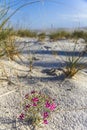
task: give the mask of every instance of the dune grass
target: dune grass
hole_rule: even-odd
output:
[[[44,41],[46,36],[46,35],[43,31],[43,33],[38,34],[38,41]]]
[[[71,38],[77,39],[82,38],[86,41],[87,41],[87,32],[81,31],[75,31],[73,32],[72,33]]]
[[[83,51],[79,51],[77,56],[74,55],[70,56],[67,55],[67,58],[65,62],[66,65],[64,69],[63,70],[64,74],[65,72],[66,77],[71,78],[77,73],[81,70],[85,69],[86,68],[87,68],[85,65],[86,62],[87,64],[87,61],[85,61],[82,65],[81,61],[83,61],[85,53],[87,52]],[[75,54],[76,50],[76,45],[73,49],[73,54]]]
[[[65,38],[67,39],[70,38],[71,34],[69,32],[63,31],[56,31],[58,32],[54,32],[49,35],[50,40],[53,41],[54,41]]]
[[[65,73],[66,77],[72,78],[73,76],[81,70],[85,68],[85,66],[80,64],[79,63],[80,59],[81,61],[81,57],[77,58],[74,58],[76,59],[70,58],[69,58],[65,68],[63,71]]]
[[[75,30],[74,32],[60,31],[54,32],[49,35],[50,40],[52,41],[56,41],[62,39],[73,39],[78,40],[80,38],[84,39],[86,43],[87,41],[87,32],[78,30]]]
[[[32,38],[37,36],[36,32],[31,31],[26,29],[20,29],[16,31],[16,35],[20,37],[28,37]]]

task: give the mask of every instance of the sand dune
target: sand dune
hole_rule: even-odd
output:
[[[37,90],[41,90],[47,94],[51,94],[56,100],[60,105],[59,106],[60,110],[56,113],[54,112],[52,116],[52,119],[50,120],[48,125],[43,127],[44,128],[40,128],[40,130],[87,130],[87,70],[85,69],[76,74],[72,79],[64,78],[60,69],[61,67],[65,67],[65,62],[64,62],[67,58],[68,57],[73,55],[78,56],[79,50],[83,50],[85,46],[85,44],[80,44],[80,42],[77,46],[77,50],[74,54],[72,50],[75,44],[67,40],[63,40],[55,42],[39,42],[35,39],[22,39],[22,44],[20,39],[16,44],[20,44],[20,48],[24,47],[20,55],[21,59],[16,58],[15,56],[15,61],[1,60],[0,73],[1,80],[0,81],[0,130],[26,130],[30,129],[24,124],[20,122],[18,122],[17,118],[20,112],[20,103],[25,93],[29,92],[34,89]],[[33,58],[33,68],[31,73],[29,70],[29,58]],[[81,62],[83,64],[87,65],[87,55],[85,55]],[[59,69],[57,71],[53,73],[48,73],[53,69],[57,69],[55,68]]]

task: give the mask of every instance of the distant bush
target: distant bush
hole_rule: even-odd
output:
[[[17,36],[24,37],[36,37],[37,36],[36,33],[26,29],[24,30],[25,29],[21,29],[17,31]]]
[[[54,41],[65,38],[70,38],[71,34],[69,32],[63,31],[59,31],[61,32],[56,32],[52,33],[48,36],[51,38],[49,39]]]
[[[38,34],[38,39],[39,41],[43,41],[45,39],[46,35],[45,33],[42,33]]]
[[[71,36],[72,38],[77,39],[82,38],[87,41],[87,32],[81,31],[74,31]]]
[[[82,31],[74,31],[72,34],[72,38],[78,39],[79,38],[83,38],[84,36],[84,32]]]

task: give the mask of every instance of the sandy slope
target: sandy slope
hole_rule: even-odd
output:
[[[47,72],[52,68],[57,68],[64,67],[65,65],[64,60],[66,60],[67,55],[70,56],[74,53],[71,53],[74,43],[68,43],[68,41],[60,41],[52,43],[48,42],[41,43],[36,41],[35,39],[22,39],[23,43],[19,43],[19,42],[16,44],[21,44],[20,47],[21,49],[24,45],[25,46],[21,54],[22,62],[17,58],[16,57],[16,62],[12,61],[5,60],[1,60],[2,67],[1,65],[0,69],[0,73],[1,77],[6,79],[6,73],[8,77],[12,82],[13,83],[11,83],[6,80],[1,80],[0,83],[0,130],[29,130],[28,126],[27,126],[22,123],[17,121],[16,117],[19,115],[20,111],[20,100],[21,102],[23,96],[28,92],[29,92],[34,89],[37,90],[41,90],[47,94],[51,94],[56,100],[60,105],[59,106],[60,110],[56,113],[53,113],[52,118],[47,126],[39,129],[44,130],[87,130],[87,74],[87,70],[82,71],[77,74],[73,79],[65,79],[64,81],[64,77],[60,75],[62,73],[58,70],[56,74],[52,75]],[[33,68],[32,72],[29,72],[29,62],[28,57],[33,55],[34,59],[33,66]],[[79,44],[78,44],[76,56],[78,53],[79,48],[83,49],[85,45]],[[86,55],[82,62],[83,62],[87,61],[87,55]],[[21,89],[21,94],[20,92]]]

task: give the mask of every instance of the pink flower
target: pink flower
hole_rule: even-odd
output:
[[[43,114],[43,118],[47,118],[49,116],[48,113],[49,112],[44,112]]]
[[[33,106],[37,106],[37,104],[35,103],[33,103]]]
[[[21,115],[19,117],[20,120],[23,120],[25,116],[22,112]]]
[[[36,103],[40,100],[36,97],[35,97],[31,99],[33,100],[32,101],[35,103]]]
[[[44,120],[43,121],[44,124],[48,124],[48,122],[46,119]]]
[[[29,94],[26,94],[25,97],[27,100],[29,98]]]
[[[31,90],[31,94],[33,94],[37,92],[33,90],[32,92]]]
[[[30,106],[28,103],[25,107],[26,111]]]
[[[45,105],[45,107],[50,109],[52,111],[56,108],[56,104],[54,103],[51,104],[47,101]]]
[[[46,108],[50,108],[50,104],[47,100],[45,106]]]
[[[53,102],[50,106],[50,110],[52,111],[56,108],[56,104],[54,103]]]

